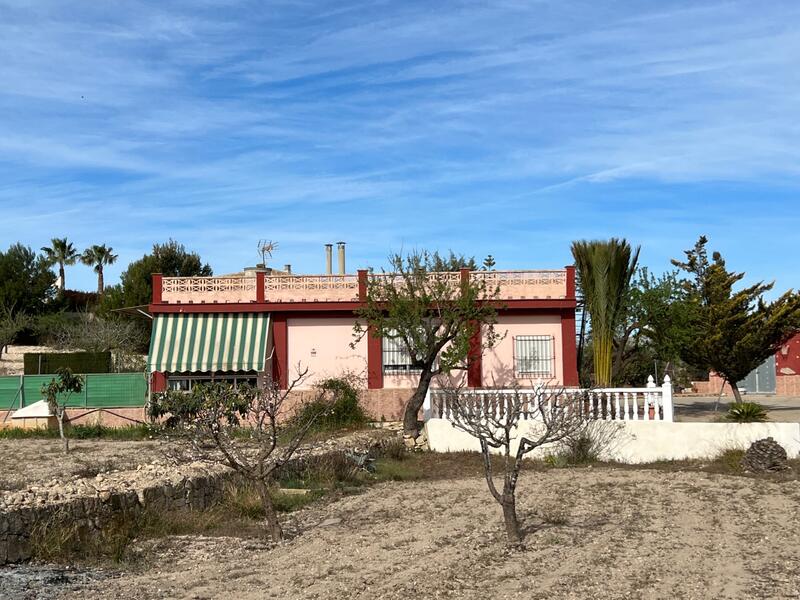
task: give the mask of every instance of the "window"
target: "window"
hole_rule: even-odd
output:
[[[196,376],[180,375],[170,376],[168,379],[168,389],[185,392],[190,392],[195,385],[210,383],[224,383],[232,386],[236,388],[241,385],[246,384],[256,388],[257,384],[257,375],[253,373],[241,373],[237,374],[225,373],[218,373],[213,376],[209,375],[200,375]]]
[[[402,340],[397,337],[390,337],[386,336],[382,338],[382,350],[383,372],[407,372],[416,371],[412,364],[411,358]]]
[[[554,373],[553,365],[554,361],[554,345],[555,341],[553,336],[539,335],[514,336],[514,361],[515,377],[552,377]]]

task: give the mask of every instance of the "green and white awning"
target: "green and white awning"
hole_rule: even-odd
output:
[[[219,314],[155,314],[148,363],[149,372],[260,371],[264,370],[269,328],[269,313],[223,313]]]

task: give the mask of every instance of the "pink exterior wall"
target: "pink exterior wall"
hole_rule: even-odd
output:
[[[296,376],[298,363],[304,368],[308,366],[309,376],[301,388],[308,389],[321,380],[330,377],[340,376],[345,373],[352,373],[363,379],[363,387],[366,387],[367,359],[367,340],[363,337],[353,350],[349,345],[353,340],[353,328],[356,321],[352,318],[288,318],[287,323],[287,331],[289,382]]]
[[[482,375],[483,385],[487,387],[496,386],[507,386],[512,384],[516,381],[521,384],[530,382],[527,378],[523,379],[516,379],[514,372],[514,336],[521,335],[548,335],[554,338],[554,358],[552,362],[553,378],[548,381],[553,384],[561,384],[563,380],[562,333],[560,315],[524,315],[522,316],[500,316],[495,327],[498,334],[506,336],[492,349],[484,352],[482,364]]]

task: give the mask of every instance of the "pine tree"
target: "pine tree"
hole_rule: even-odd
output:
[[[800,328],[800,294],[790,290],[771,303],[765,301],[763,295],[774,287],[774,283],[759,282],[735,292],[734,287],[746,274],[727,271],[725,260],[715,251],[710,262],[706,251],[707,237],[701,236],[693,249],[685,251],[686,261],[672,260],[673,264],[692,276],[683,282],[689,296],[691,324],[695,335],[683,347],[682,358],[689,364],[699,368],[714,370],[730,384],[737,402],[742,400],[737,384],[779,349],[781,345]]]

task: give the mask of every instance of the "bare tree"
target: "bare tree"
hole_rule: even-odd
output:
[[[59,434],[63,444],[63,450],[65,454],[69,454],[69,440],[65,433],[64,423],[66,419],[66,412],[68,400],[73,393],[81,393],[83,390],[84,381],[81,375],[74,375],[70,368],[62,367],[57,370],[57,377],[41,387],[41,392],[45,397],[49,409],[56,417],[59,428]]]
[[[445,391],[443,401],[447,403],[446,411],[453,425],[478,439],[483,459],[486,479],[490,493],[502,507],[505,527],[509,543],[520,544],[523,538],[516,511],[516,489],[523,458],[535,449],[545,445],[559,442],[580,432],[587,424],[582,407],[583,397],[565,393],[564,388],[554,388],[536,384],[530,392],[517,389],[509,391],[486,391],[476,394],[452,388]],[[497,490],[491,453],[501,454],[503,483],[502,492]]]
[[[19,333],[30,325],[30,319],[24,313],[14,313],[10,311],[0,310],[0,358],[9,345],[14,342]]]
[[[157,396],[152,414],[157,417],[169,415],[173,425],[189,439],[193,453],[193,458],[208,462],[226,465],[254,485],[258,492],[265,515],[265,531],[275,542],[284,538],[270,492],[275,472],[290,460],[315,422],[330,410],[329,394],[321,389],[315,401],[289,408],[287,401],[292,391],[306,379],[309,370],[298,370],[298,375],[285,390],[270,378],[259,388],[244,386],[236,388],[221,382],[195,386],[189,394],[174,391],[166,392]]]

